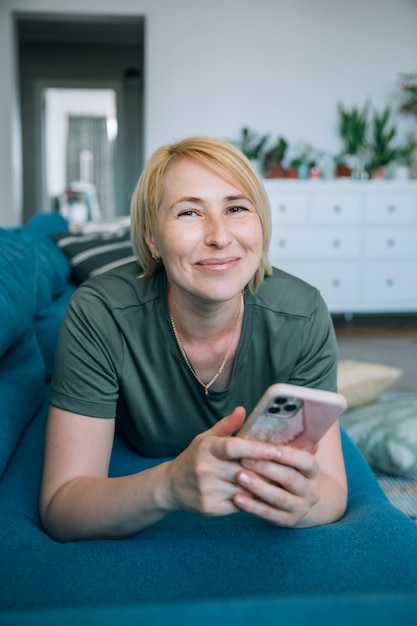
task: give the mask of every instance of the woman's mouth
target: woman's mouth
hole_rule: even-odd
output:
[[[227,258],[213,258],[200,260],[196,265],[210,270],[216,270],[229,269],[239,259],[236,257],[229,257]]]

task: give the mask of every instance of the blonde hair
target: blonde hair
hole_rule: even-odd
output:
[[[206,167],[246,194],[257,210],[261,223],[263,235],[263,250],[260,265],[248,285],[250,290],[258,288],[266,275],[270,275],[272,271],[268,256],[269,243],[271,234],[271,219],[269,201],[263,186],[248,160],[241,151],[228,142],[220,139],[202,136],[193,136],[158,148],[150,157],[137,183],[131,202],[131,220],[133,249],[143,270],[141,277],[150,277],[158,266],[151,254],[145,239],[145,233],[153,234],[156,228],[157,216],[162,198],[166,173],[173,164],[183,159],[190,159]]]

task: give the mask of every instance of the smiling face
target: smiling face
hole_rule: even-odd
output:
[[[215,173],[190,159],[181,159],[172,165],[165,176],[162,198],[159,208],[156,228],[154,234],[146,233],[146,241],[152,253],[162,259],[173,293],[209,300],[226,301],[236,296],[247,284],[256,272],[261,260],[263,244],[263,234],[259,215],[247,195]]]

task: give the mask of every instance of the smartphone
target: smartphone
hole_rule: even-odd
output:
[[[297,448],[309,450],[322,438],[325,433],[344,411],[347,407],[346,399],[339,393],[320,390],[288,384],[278,383],[269,387],[236,436],[263,441],[278,445],[290,445]]]

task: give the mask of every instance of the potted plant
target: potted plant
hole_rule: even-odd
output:
[[[415,116],[417,120],[417,72],[415,73],[401,74],[402,84],[402,88],[406,98],[400,108],[401,112]],[[417,139],[410,137],[410,152],[409,156],[410,174],[411,178],[417,179]]]
[[[367,142],[368,112],[369,106],[366,102],[362,110],[354,106],[351,110],[345,109],[342,104],[338,103],[339,123],[339,130],[343,143],[343,153],[338,157],[337,170],[337,174],[340,175],[341,165],[350,170],[353,177],[360,177],[363,169],[365,156],[367,148]]]
[[[315,167],[316,163],[313,152],[313,149],[311,145],[306,143],[301,143],[296,149],[295,156],[291,157],[288,173],[288,177],[291,178],[307,179],[309,176],[309,172],[311,168]]]
[[[285,177],[285,170],[282,164],[288,145],[287,141],[283,137],[279,137],[271,148],[265,152],[263,164],[263,170],[265,178],[281,178]]]
[[[269,134],[261,135],[255,131],[252,130],[247,127],[242,127],[240,137],[236,142],[233,142],[241,151],[253,164],[256,169],[261,175],[263,155],[263,150],[269,138]]]
[[[397,149],[392,146],[392,142],[396,134],[396,130],[394,126],[389,127],[391,112],[390,107],[386,107],[381,114],[374,113],[372,123],[372,135],[370,143],[371,154],[371,158],[367,168],[370,174],[371,178],[381,178],[385,177],[385,167],[395,160],[397,156]]]
[[[402,112],[413,115],[417,117],[417,73],[411,73],[407,74],[401,74],[402,82],[402,88],[405,95],[405,99],[400,108]]]

